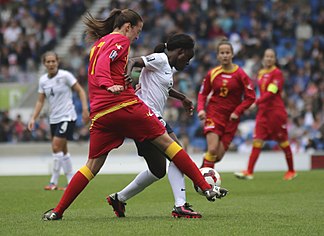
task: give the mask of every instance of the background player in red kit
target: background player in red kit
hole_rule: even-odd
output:
[[[73,177],[57,206],[55,208],[44,213],[43,220],[58,220],[62,218],[64,212],[100,170],[104,163],[108,154],[112,149],[117,148],[121,145],[126,137],[139,141],[149,140],[161,150],[165,153],[168,158],[174,162],[176,166],[204,191],[206,198],[211,201],[214,201],[216,197],[221,198],[227,194],[227,190],[217,187],[211,188],[204,178],[195,164],[188,155],[167,133],[164,126],[149,108],[136,96],[133,88],[129,85],[125,84],[125,71],[127,64],[130,47],[130,43],[137,39],[143,27],[143,22],[141,17],[135,11],[128,9],[114,9],[106,20],[98,20],[89,15],[85,18],[86,30],[88,37],[95,42],[90,53],[90,60],[88,70],[88,79],[90,106],[90,116],[91,120],[90,131],[90,141],[88,161]]]
[[[264,68],[259,71],[258,76],[258,83],[260,90],[260,97],[256,102],[258,109],[254,134],[253,147],[249,158],[248,167],[246,171],[235,173],[235,176],[242,179],[253,179],[253,170],[262,148],[264,140],[276,140],[284,152],[288,166],[288,170],[284,176],[284,180],[291,180],[297,176],[293,166],[293,157],[288,139],[287,124],[287,115],[282,97],[281,97],[284,81],[283,75],[279,68],[276,67],[276,56],[275,51],[271,49],[266,49],[263,60]]]
[[[215,163],[220,161],[223,157],[236,132],[239,122],[240,115],[255,101],[255,93],[250,79],[242,69],[237,65],[232,63],[233,53],[233,48],[230,42],[224,39],[218,44],[217,51],[217,58],[221,65],[210,70],[205,77],[198,96],[198,117],[204,121],[204,133],[206,136],[208,149],[203,160],[202,167],[209,167],[214,168]]]

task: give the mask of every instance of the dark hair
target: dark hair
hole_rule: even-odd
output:
[[[193,49],[195,44],[195,43],[192,37],[186,34],[175,34],[170,37],[169,38],[166,43],[161,43],[157,45],[154,49],[154,50],[155,53],[159,53],[164,52],[165,49],[172,51],[179,48],[188,49]]]
[[[110,14],[106,19],[102,20],[97,19],[92,16],[89,12],[84,17],[83,21],[86,26],[86,30],[87,40],[90,41],[95,41],[104,36],[112,32],[116,28],[120,28],[126,23],[130,23],[132,27],[133,26],[137,26],[138,22],[143,22],[143,21],[140,15],[136,12],[130,9],[123,9],[125,10],[117,9],[113,9],[110,13]]]
[[[53,56],[55,56],[57,61],[59,61],[59,59],[57,53],[53,51],[49,51],[45,52],[42,56],[42,62],[45,63],[46,57],[50,55]]]
[[[217,55],[219,50],[219,49],[221,45],[229,45],[233,54],[234,54],[234,50],[232,44],[228,41],[229,40],[225,37],[221,39],[217,46]]]

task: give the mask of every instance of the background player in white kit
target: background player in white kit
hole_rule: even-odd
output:
[[[170,126],[163,120],[162,116],[168,97],[170,96],[181,100],[187,112],[192,114],[193,108],[192,102],[184,95],[173,89],[172,90],[174,68],[179,71],[184,69],[194,55],[194,41],[189,35],[183,34],[175,34],[164,44],[160,44],[155,47],[153,55],[144,56],[130,59],[128,65],[127,74],[130,75],[133,67],[139,67],[143,68],[139,78],[139,83],[136,93],[154,113],[160,120],[164,124],[169,135],[178,143],[180,143]],[[107,201],[112,206],[117,217],[124,217],[126,201],[137,194],[142,191],[151,184],[164,176],[166,172],[166,160],[162,153],[153,145],[148,141],[136,142],[139,155],[144,157],[148,165],[148,169],[139,173],[131,183],[122,190],[107,197]],[[184,176],[173,162],[170,162],[168,170],[168,176],[172,189],[175,200],[175,204],[172,211],[172,217],[201,218],[201,214],[192,210],[191,206],[186,202],[185,183]]]
[[[44,187],[45,190],[55,190],[59,189],[64,190],[66,187],[58,188],[58,182],[61,168],[63,168],[64,173],[66,176],[68,184],[69,183],[74,173],[73,172],[71,158],[68,152],[67,141],[73,138],[73,134],[77,115],[72,98],[72,90],[76,91],[82,103],[82,120],[86,123],[89,119],[89,115],[87,99],[85,92],[76,79],[69,71],[63,70],[58,68],[59,64],[58,56],[55,52],[49,51],[42,56],[42,61],[47,71],[47,73],[41,76],[39,80],[38,92],[39,94],[32,116],[28,124],[28,128],[31,132],[34,127],[35,121],[43,108],[46,97],[48,99],[50,111],[49,112],[49,121],[51,130],[52,142],[53,170],[49,185]]]

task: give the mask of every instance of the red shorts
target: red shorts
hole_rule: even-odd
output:
[[[212,132],[216,134],[220,137],[221,142],[222,142],[225,149],[226,150],[227,150],[235,135],[239,124],[239,121],[228,121],[226,124],[218,122],[217,120],[209,117],[207,117],[204,126],[204,132],[205,136],[208,132]]]
[[[126,137],[138,141],[151,140],[165,133],[165,128],[153,112],[140,100],[136,103],[103,115],[96,119],[92,118],[93,122],[90,128],[90,136],[89,159],[97,158],[102,155],[107,155],[112,149],[117,148],[121,145]],[[105,113],[105,111],[101,111],[100,113]]]
[[[274,112],[270,112],[272,113],[267,113],[267,117],[263,116],[257,116],[256,119],[256,124],[253,138],[255,139],[268,140],[274,140],[280,142],[288,140],[287,123],[287,115],[284,113]]]

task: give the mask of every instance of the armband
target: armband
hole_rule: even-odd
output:
[[[276,84],[270,83],[272,84],[269,84],[268,88],[267,86],[267,91],[272,93],[275,94],[278,92],[278,86]]]

